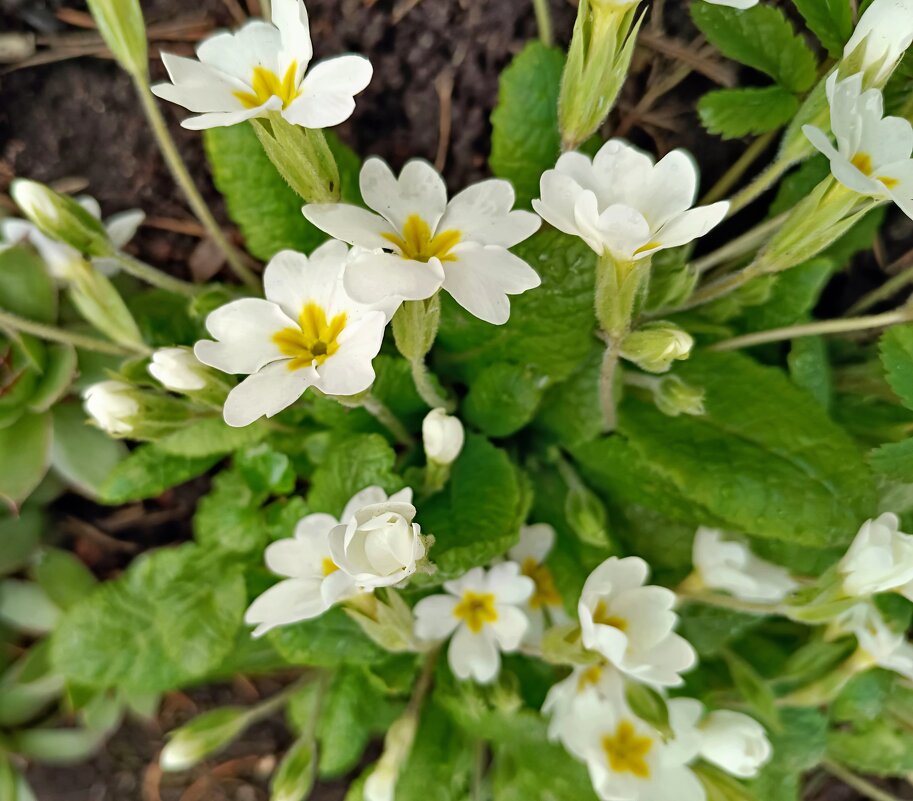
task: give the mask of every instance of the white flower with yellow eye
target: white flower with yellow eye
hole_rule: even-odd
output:
[[[515,195],[509,181],[494,179],[483,181],[462,191],[448,202],[445,184],[435,169],[422,159],[407,162],[398,179],[384,161],[372,157],[363,164],[359,183],[365,203],[376,213],[347,204],[307,204],[302,211],[312,224],[334,237],[362,248],[346,270],[345,285],[351,297],[366,303],[376,303],[392,296],[404,300],[427,300],[443,287],[466,311],[487,322],[500,325],[507,321],[510,311],[509,296],[540,286],[539,276],[527,263],[507,250],[531,236],[540,227],[540,220],[530,212],[512,211]]]
[[[372,76],[372,66],[366,58],[355,55],[343,55],[320,62],[308,71],[313,52],[306,9],[302,0],[272,0],[272,23],[256,20],[250,21],[236,32],[221,32],[207,38],[197,48],[197,60],[163,53],[162,58],[171,80],[152,87],[153,94],[198,114],[182,121],[183,127],[195,130],[232,125],[278,111],[289,123],[307,128],[325,128],[340,124],[351,116],[355,106],[354,96],[366,88]]]
[[[814,147],[829,159],[833,176],[848,189],[862,195],[893,200],[907,216],[913,218],[913,126],[904,118],[884,116],[884,97],[878,89],[863,90],[863,77],[860,73],[839,82],[835,72],[828,80],[827,89],[830,106],[831,128],[836,140],[836,148],[826,133],[811,125],[804,126],[803,131]]]
[[[762,603],[778,603],[798,587],[798,583],[794,580],[786,569],[755,556],[745,543],[734,540],[726,540],[721,530],[699,527],[693,545],[693,561],[697,582],[701,587],[727,592],[735,597],[746,601]]]
[[[318,617],[335,604],[361,592],[354,578],[341,569],[334,558],[330,542],[331,532],[341,524],[346,525],[353,519],[358,511],[369,505],[387,502],[410,503],[412,495],[411,489],[405,489],[389,497],[380,487],[372,486],[359,491],[347,503],[339,519],[324,513],[311,514],[301,519],[295,529],[294,537],[276,541],[267,547],[265,553],[266,564],[273,573],[287,577],[266,591],[253,602],[246,612],[245,622],[258,626],[252,634],[257,637],[276,627]]]
[[[330,241],[313,252],[310,258],[294,251],[282,251],[271,259],[263,276],[266,299],[244,298],[214,310],[205,321],[208,332],[216,339],[198,341],[193,350],[200,362],[228,373],[249,375],[229,393],[224,408],[224,420],[231,426],[246,426],[265,414],[269,418],[291,405],[311,386],[328,395],[351,396],[370,388],[375,376],[372,363],[380,348],[390,309],[385,312],[350,299],[343,286],[342,277],[348,250],[341,242]]]
[[[529,623],[521,608],[535,590],[534,581],[520,573],[519,564],[505,561],[487,570],[481,567],[473,568],[460,578],[443,583],[446,594],[433,595],[420,600],[414,607],[416,637],[428,641],[441,641],[453,634],[448,650],[448,662],[454,674],[462,680],[471,678],[480,683],[489,683],[495,679],[500,669],[500,653],[514,651],[519,647]]]
[[[702,236],[722,221],[730,205],[725,201],[692,209],[697,194],[698,170],[693,158],[683,150],[674,150],[656,163],[649,155],[618,138],[604,144],[593,160],[579,152],[564,153],[553,168],[541,176],[539,200],[533,200],[533,207],[545,221],[561,231],[582,238],[591,249],[600,255],[608,253],[618,261],[629,262],[646,258],[660,250],[686,244]]]
[[[621,674],[613,667],[604,662],[591,665],[575,667],[570,675],[550,688],[542,707],[543,714],[549,717],[548,735],[550,739],[561,741],[572,753],[575,741],[576,721],[579,714],[578,708],[588,706],[595,702],[604,701],[619,704],[624,702],[625,694],[624,682]]]
[[[869,520],[863,524],[850,547],[838,565],[838,570],[843,577],[843,589],[850,596],[863,598],[879,593],[896,591],[913,601],[913,536],[900,531],[898,517],[891,513],[885,513],[875,519]]]
[[[62,242],[52,239],[46,235],[34,224],[27,220],[15,218],[0,219],[0,251],[5,247],[25,242],[33,246],[47,266],[49,272],[54,278],[63,281],[69,278],[75,264],[83,261],[82,255],[72,247]],[[129,210],[112,215],[103,221],[109,240],[116,250],[121,250],[133,237],[145,218],[145,214],[138,210]],[[92,196],[80,196],[75,198],[79,205],[96,219],[102,220],[100,205]],[[96,264],[102,273],[109,274],[115,271],[116,265],[105,259],[97,259]]]
[[[588,649],[598,652],[621,671],[637,681],[660,687],[682,685],[681,673],[696,664],[696,654],[690,643],[673,631],[679,619],[673,610],[676,600],[675,593],[665,587],[643,585],[648,575],[648,565],[639,557],[611,557],[594,570],[585,582],[578,606],[583,645]]]
[[[844,58],[850,60],[855,71],[866,73],[871,84],[882,85],[888,78],[913,41],[913,0],[874,0],[862,15],[851,37],[844,48]]]
[[[540,643],[547,621],[553,624],[566,622],[568,617],[564,610],[561,597],[557,590],[552,572],[544,562],[554,546],[555,530],[549,524],[536,524],[522,527],[518,543],[508,551],[508,558],[519,564],[523,574],[533,580],[536,589],[523,607],[530,624],[523,641],[530,643]]]
[[[896,673],[913,682],[913,643],[909,642],[904,631],[898,631],[889,626],[875,604],[867,602],[858,604],[842,614],[830,626],[830,635],[851,634],[857,638],[858,649],[853,661],[859,671],[876,666]]]

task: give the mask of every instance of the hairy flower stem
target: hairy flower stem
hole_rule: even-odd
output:
[[[547,0],[532,0],[541,42],[547,46],[553,45],[553,29],[550,8]]]
[[[723,199],[751,166],[764,152],[777,135],[778,131],[774,130],[756,138],[746,149],[743,153],[705,195],[700,201],[700,205],[706,205]]]
[[[77,348],[96,352],[122,356],[146,355],[152,353],[150,349],[138,345],[134,347],[128,347],[93,337],[34,322],[5,311],[0,310],[0,327],[28,334],[47,341],[69,344]]]
[[[599,387],[599,395],[603,418],[603,427],[606,434],[614,431],[617,426],[617,407],[615,395],[615,381],[620,355],[620,343],[614,339],[607,347],[604,353],[600,372]]]
[[[424,358],[418,358],[410,362],[413,379],[418,393],[431,408],[443,408],[446,412],[451,413],[455,410],[456,404],[438,391],[431,380],[431,375],[425,363]]]
[[[156,268],[122,252],[116,252],[110,258],[116,262],[122,271],[144,282],[161,289],[192,298],[202,289],[190,283],[173,277]]]
[[[390,409],[373,395],[369,394],[361,401],[361,406],[379,421],[383,426],[389,430],[400,444],[410,447],[415,445],[415,441],[410,433]]]
[[[702,274],[719,265],[757,250],[762,245],[767,242],[771,235],[783,225],[789,216],[789,212],[785,212],[777,216],[763,222],[709,254],[692,262],[692,267],[698,274]]]
[[[394,315],[392,322],[392,328],[395,342],[400,353],[409,361],[415,386],[418,393],[431,408],[442,408],[449,413],[455,410],[456,404],[438,391],[431,379],[425,361],[425,357],[432,347],[438,330],[440,314],[440,296],[436,294],[425,300],[404,302]]]
[[[823,321],[790,326],[752,333],[715,343],[708,349],[718,351],[726,351],[768,343],[815,335],[847,333],[885,327],[913,320],[913,308],[903,307],[902,308],[876,315]]]
[[[144,112],[171,173],[183,192],[193,212],[202,224],[211,238],[224,254],[230,268],[243,283],[252,289],[259,290],[260,282],[256,275],[246,266],[241,255],[230,243],[206,204],[193,182],[181,157],[147,82],[134,76],[134,84]]]

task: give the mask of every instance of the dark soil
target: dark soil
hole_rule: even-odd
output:
[[[28,177],[95,195],[106,214],[140,206],[150,217],[132,246],[142,258],[180,276],[205,275],[219,269],[219,259],[201,235],[165,168],[137,104],[129,79],[107,58],[92,33],[73,27],[84,19],[85,6],[74,0],[0,0],[0,30],[37,33],[41,53],[61,54],[75,43],[94,54],[0,73],[0,204],[10,206],[3,193],[14,176]],[[490,136],[489,115],[496,100],[499,72],[537,31],[529,0],[308,0],[317,59],[351,50],[369,55],[375,67],[375,79],[358,101],[356,115],[337,132],[362,155],[378,154],[397,167],[415,155],[437,162],[453,190],[486,175]],[[73,768],[32,767],[28,775],[41,801],[259,801],[268,798],[267,777],[290,738],[279,720],[255,728],[217,760],[193,773],[161,778],[155,765],[165,732],[198,711],[223,703],[247,703],[277,688],[267,683],[257,687],[239,679],[235,684],[166,697],[159,720],[152,724],[128,722],[95,760]],[[701,162],[706,189],[744,149],[744,142],[722,143],[703,134],[694,112],[696,98],[715,85],[732,85],[735,70],[700,45],[681,0],[654,0],[630,80],[612,120],[612,129],[661,154],[679,145],[691,149]],[[101,575],[112,575],[139,550],[190,537],[189,518],[206,481],[143,506],[120,512],[118,536],[136,547],[116,550],[68,525],[73,549]],[[141,0],[152,35],[152,70],[157,79],[164,74],[157,56],[159,48],[189,55],[195,41],[214,28],[236,25],[240,16],[257,11],[257,0]],[[163,109],[191,172],[220,220],[229,227],[220,198],[211,184],[199,134],[178,127],[185,111],[163,103]],[[838,308],[881,279],[877,263],[868,256],[826,302]],[[557,42],[568,41],[575,13],[573,0],[551,0]],[[912,230],[905,219],[889,225],[881,264],[894,259]],[[62,515],[87,521],[109,516],[111,512],[71,498],[60,505]],[[827,785],[814,791],[813,801],[854,801],[853,792]],[[346,782],[318,787],[313,797],[321,801],[343,798]],[[685,62],[697,70],[662,93],[662,83]],[[174,25],[184,30],[176,41]]]

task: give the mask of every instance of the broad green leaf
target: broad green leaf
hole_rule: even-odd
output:
[[[833,381],[826,340],[820,336],[797,338],[792,341],[790,353],[787,358],[789,370],[793,383],[807,391],[825,409],[830,408],[833,394]]]
[[[160,289],[154,288],[128,294],[126,298],[127,304],[146,342],[152,347],[167,347],[177,345],[192,345],[199,339],[206,336],[202,321],[206,315],[194,315],[191,311],[191,302],[184,296]]]
[[[47,346],[47,360],[44,366],[43,372],[28,403],[30,410],[36,412],[46,411],[62,397],[69,387],[76,373],[77,365],[77,355],[75,349],[69,345],[53,343]]]
[[[913,439],[908,439],[897,443],[887,443],[870,452],[868,456],[869,463],[876,472],[898,481],[913,483]]]
[[[808,26],[833,58],[840,58],[845,44],[849,39],[853,30],[853,11],[850,0],[792,0],[804,18]]]
[[[803,773],[817,766],[823,758],[827,742],[827,722],[823,713],[813,708],[787,708],[780,709],[780,731],[768,731],[774,750],[773,757],[762,769],[757,779],[750,783],[750,787],[759,801],[799,801]]]
[[[722,89],[709,92],[699,99],[698,110],[702,124],[711,133],[719,135],[725,139],[739,138],[751,134],[760,134],[780,128],[788,122],[798,110],[799,102],[794,93],[775,85],[761,88]]]
[[[280,250],[290,249],[308,253],[327,239],[327,235],[306,221],[301,213],[302,201],[275,169],[260,144],[250,125],[240,125],[210,129],[204,132],[204,143],[216,186],[225,198],[231,218],[237,223],[245,237],[247,249],[260,260],[267,261]],[[339,166],[343,197],[348,202],[358,202],[357,176],[360,165],[356,155],[329,133],[327,139]]]
[[[446,295],[442,307],[441,329],[438,335],[435,368],[440,374],[449,371],[461,377],[472,377],[494,362],[505,362],[524,367],[536,376],[555,381],[564,380],[574,373],[591,352],[595,326],[593,304],[595,255],[582,241],[553,230],[544,230],[513,249],[516,254],[527,261],[540,275],[543,284],[536,289],[511,298],[511,318],[503,326],[491,326],[468,314]]]
[[[100,489],[100,498],[103,503],[115,505],[158,496],[167,489],[186,482],[205,472],[218,461],[219,456],[188,458],[171,455],[160,450],[153,444],[146,444],[138,447],[114,468]]]
[[[910,773],[913,769],[913,730],[888,716],[882,716],[872,721],[830,730],[828,734],[828,758],[859,772],[884,776],[896,776]]]
[[[38,584],[24,580],[8,578],[0,581],[0,622],[10,626],[17,630],[33,634],[45,634],[55,627],[60,615],[60,609]]]
[[[717,656],[730,643],[746,632],[762,624],[765,620],[762,616],[734,611],[699,603],[688,603],[680,609],[680,632],[691,644],[702,658]]]
[[[892,690],[898,678],[893,672],[880,669],[872,669],[856,675],[842,688],[839,694],[830,705],[828,712],[831,720],[837,723],[862,723],[875,720],[881,715],[891,698]]]
[[[819,257],[778,275],[772,287],[768,300],[763,304],[746,308],[739,320],[739,329],[748,332],[765,330],[794,324],[806,320],[817,303],[822,291],[836,268],[836,264],[828,258]]]
[[[340,608],[334,608],[315,619],[276,628],[266,635],[276,650],[288,662],[294,665],[328,667],[349,666],[379,662],[389,658],[389,653],[383,650],[366,636],[358,625]]]
[[[517,473],[506,453],[479,436],[470,434],[461,453],[453,465],[450,480],[444,490],[423,505],[418,519],[426,533],[434,534],[435,542],[429,556],[439,569],[436,577],[445,578],[463,573],[472,566],[485,563],[502,554],[517,541],[520,527],[525,517],[526,508]]]
[[[101,486],[115,467],[127,456],[128,451],[123,442],[112,438],[102,431],[89,424],[81,405],[74,403],[55,404],[53,409],[54,437],[51,457],[53,469],[72,487],[80,493],[92,499],[98,498]]]
[[[31,571],[32,576],[38,585],[45,591],[52,602],[61,609],[67,609],[91,593],[97,585],[97,581],[86,565],[71,553],[56,548],[44,550]]]
[[[267,531],[261,517],[260,506],[264,499],[263,493],[254,493],[241,475],[236,470],[224,470],[214,477],[211,491],[199,501],[193,521],[195,540],[208,549],[223,549],[228,551],[247,552],[263,549],[267,541]]]
[[[269,445],[264,443],[248,448],[236,455],[234,462],[237,470],[254,492],[281,495],[289,494],[295,489],[296,477],[291,460],[287,454],[274,449]]]
[[[0,307],[23,317],[42,323],[54,323],[57,315],[57,292],[56,287],[43,262],[36,252],[24,245],[0,250]]]
[[[10,426],[0,429],[0,503],[11,504],[16,507],[35,489],[44,477],[50,463],[53,436],[51,413],[46,412],[38,414],[25,414]]]
[[[42,510],[34,508],[30,504],[17,516],[4,516],[0,512],[0,576],[15,572],[26,564],[29,558],[38,546],[48,520]]]
[[[760,366],[743,355],[728,353],[705,353],[686,362],[677,370],[683,379],[706,390],[705,416],[669,418],[648,405],[631,400],[623,403],[619,427],[652,470],[677,487],[680,494],[726,521],[729,528],[755,535],[819,547],[848,543],[861,522],[874,512],[875,495],[872,477],[852,439],[828,419],[816,401],[794,386],[780,370]]]
[[[227,425],[220,415],[194,421],[156,441],[155,445],[157,449],[171,455],[189,458],[197,458],[224,455],[257,442],[269,434],[269,428],[263,420],[244,427],[232,427]]]
[[[571,448],[592,441],[602,433],[602,415],[598,390],[603,348],[594,347],[590,355],[578,370],[566,380],[549,387],[544,394],[536,416],[535,428],[545,432],[565,448]]]
[[[52,663],[69,681],[100,688],[115,686],[138,691],[157,692],[177,688],[217,670],[235,647],[247,599],[241,567],[195,545],[189,544],[176,548],[160,549],[137,558],[122,577],[108,582],[67,611],[52,640]]]
[[[496,176],[510,180],[516,190],[518,205],[528,206],[531,200],[539,196],[539,178],[544,171],[553,167],[560,154],[560,134],[558,124],[558,97],[565,58],[562,51],[531,41],[501,74],[498,103],[492,115],[492,148],[489,165]]]
[[[13,737],[12,750],[16,753],[52,765],[69,765],[83,762],[90,758],[101,746],[105,739],[103,735],[84,729],[56,728],[31,728],[17,731]]]
[[[763,722],[767,728],[779,729],[779,715],[776,698],[770,686],[750,663],[731,650],[724,650],[723,656],[728,666],[734,685],[738,691],[757,717]]]
[[[880,348],[881,360],[885,370],[887,380],[896,394],[907,408],[913,409],[913,325],[893,326],[885,332],[880,341]]]
[[[506,363],[496,363],[480,372],[471,385],[465,400],[463,410],[466,421],[480,429],[485,434],[492,437],[504,437],[513,434],[530,422],[542,396],[541,385],[530,372],[517,365]]]
[[[803,92],[811,88],[817,77],[817,62],[812,51],[779,9],[763,4],[742,11],[701,1],[691,4],[692,16],[697,26],[712,43],[727,57],[765,73],[791,92]]]

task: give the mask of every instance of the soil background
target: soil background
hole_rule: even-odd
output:
[[[191,216],[162,161],[139,108],[130,81],[109,58],[91,28],[84,4],[73,0],[0,0],[0,32],[19,32],[36,45],[35,55],[23,63],[0,66],[0,204],[14,210],[5,191],[13,177],[27,177],[96,196],[105,214],[141,207],[149,218],[130,247],[145,260],[182,277],[204,279],[222,269],[220,258]],[[356,113],[337,133],[361,155],[379,154],[398,169],[409,157],[423,157],[437,164],[454,190],[487,175],[491,111],[496,101],[499,73],[538,30],[529,0],[307,0],[316,59],[350,51],[369,55],[376,71],[372,83],[357,101]],[[168,695],[155,724],[128,722],[95,759],[75,767],[32,766],[28,775],[40,801],[257,801],[269,798],[266,778],[290,740],[280,719],[257,726],[226,752],[197,771],[162,778],[155,764],[165,732],[202,710],[224,703],[248,703],[277,689],[278,684],[237,679],[233,684]],[[745,148],[746,142],[723,142],[702,132],[694,110],[697,97],[715,86],[736,85],[736,70],[703,44],[689,20],[684,0],[654,0],[635,58],[634,70],[608,128],[660,154],[681,145],[693,151],[701,164],[705,189],[716,181]],[[235,26],[259,10],[257,0],[141,0],[151,39],[150,56],[154,79],[165,77],[157,54],[161,48],[189,56],[198,40],[216,28]],[[120,511],[120,535],[137,550],[189,538],[192,507],[207,485],[205,478],[146,505]],[[862,257],[848,278],[837,280],[824,299],[825,306],[837,310],[884,278],[880,268],[896,257],[913,230],[906,219],[894,214],[876,255]],[[220,199],[211,182],[199,134],[179,128],[184,109],[161,104],[185,160],[220,221],[232,230]],[[69,544],[99,575],[112,575],[125,564],[131,553],[111,553],[70,525]],[[550,0],[556,43],[567,44],[576,12],[574,0]],[[98,520],[112,512],[66,497],[57,509],[66,520]],[[820,801],[857,801],[856,793],[831,783],[817,784],[808,797]],[[317,786],[314,801],[343,799],[348,781]],[[741,216],[738,226],[748,225],[761,209]],[[908,789],[894,788],[900,797],[913,798]]]

